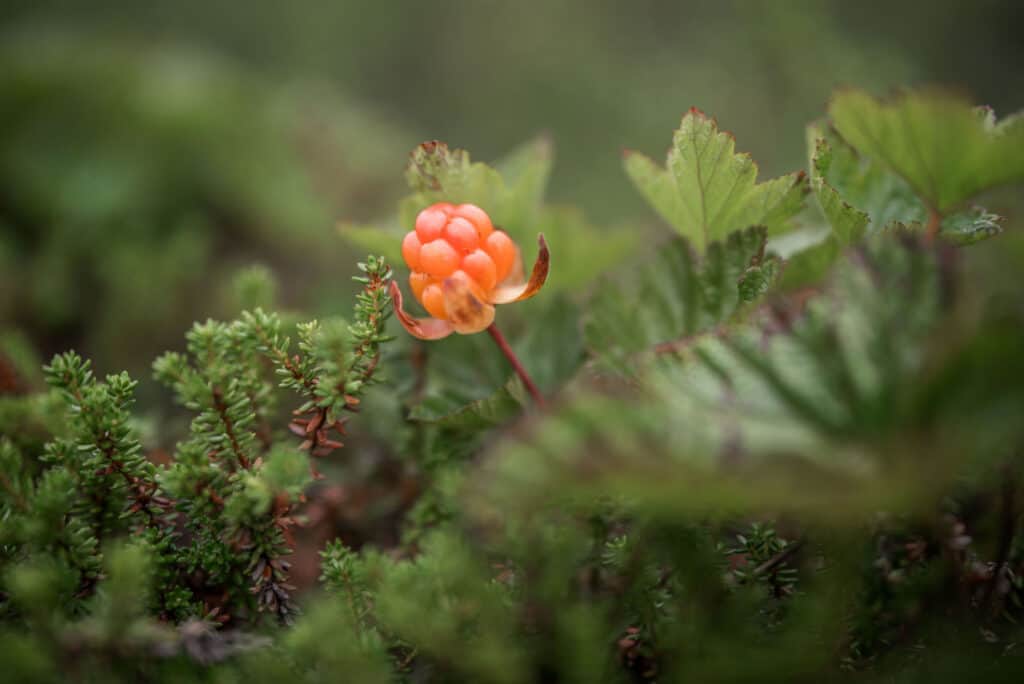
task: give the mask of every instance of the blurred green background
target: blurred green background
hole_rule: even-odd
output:
[[[124,367],[142,376],[158,351],[182,346],[182,333],[193,319],[233,314],[247,299],[229,286],[238,269],[263,262],[278,275],[282,305],[314,312],[348,312],[348,277],[361,251],[345,243],[336,230],[337,220],[371,221],[389,215],[403,190],[402,169],[409,150],[423,139],[439,139],[470,150],[477,160],[491,160],[539,134],[550,134],[557,154],[549,198],[581,207],[598,226],[656,223],[620,169],[620,151],[627,146],[660,157],[683,111],[694,105],[717,117],[770,176],[805,167],[804,124],[822,115],[832,89],[851,84],[881,94],[900,85],[942,83],[961,88],[1002,115],[1024,107],[1024,4],[1011,1],[931,1],[599,2],[580,0],[523,3],[475,2],[170,2],[7,0],[0,21],[0,322],[11,347],[33,346],[44,356],[71,346],[94,358],[103,373]]]

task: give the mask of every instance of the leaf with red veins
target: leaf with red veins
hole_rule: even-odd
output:
[[[408,333],[419,339],[426,340],[435,340],[444,338],[451,334],[455,329],[450,322],[433,318],[417,318],[410,315],[403,309],[403,297],[400,289],[395,281],[391,281],[389,288],[394,310],[399,321]]]
[[[550,253],[542,233],[538,238],[539,250],[537,258],[533,266],[529,280],[512,285],[502,285],[495,289],[491,296],[491,302],[495,304],[501,304],[525,300],[535,295],[543,286],[548,275],[550,264]],[[521,255],[518,266],[513,267],[512,273],[522,273]]]

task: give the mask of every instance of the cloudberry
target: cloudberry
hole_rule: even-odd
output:
[[[398,317],[410,334],[423,339],[438,339],[454,332],[465,334],[479,332],[490,326],[494,318],[494,305],[525,299],[535,295],[545,282],[549,265],[549,253],[543,236],[539,236],[540,250],[529,279],[524,279],[520,251],[514,242],[504,231],[495,229],[487,213],[473,204],[438,203],[421,210],[416,219],[414,228],[402,241],[402,255],[411,272],[409,283],[414,296],[433,318],[416,320],[402,309],[401,291],[393,281],[391,289]]]

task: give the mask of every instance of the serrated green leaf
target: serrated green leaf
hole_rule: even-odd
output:
[[[780,276],[782,270],[781,261],[776,258],[767,258],[761,264],[748,268],[741,277],[738,283],[738,289],[740,302],[746,304],[755,302],[765,295]]]
[[[953,213],[942,219],[937,237],[957,246],[964,246],[983,241],[1001,234],[1003,230],[1001,224],[1005,219],[995,214],[988,213],[984,208],[975,206],[965,211]],[[927,232],[927,227],[922,221],[892,221],[886,227],[886,231],[914,234],[922,234]]]
[[[874,161],[861,157],[831,129],[818,124],[813,124],[807,129],[808,146],[811,153],[812,184],[819,205],[841,245],[855,244],[867,232],[876,232],[893,221],[923,221],[927,214],[925,206],[903,179]]]
[[[523,146],[495,164],[496,169],[479,162],[471,162],[468,151],[457,149],[449,149],[447,145],[436,141],[422,144],[413,151],[405,174],[412,193],[401,201],[398,220],[399,225],[411,230],[418,212],[435,202],[472,203],[485,209],[495,225],[503,229],[519,243],[536,238],[535,221],[540,208],[552,164],[552,151],[549,141],[541,139]]]
[[[930,207],[944,214],[986,189],[1006,184],[1024,182],[1024,128],[1019,114],[997,124],[990,110],[976,108],[960,96],[936,90],[923,90],[904,93],[889,101],[882,102],[861,91],[845,90],[836,95],[830,103],[829,114],[836,129],[845,140],[862,154],[882,163],[906,180]]]
[[[739,283],[748,270],[762,265],[766,233],[765,228],[753,228],[733,233],[723,242],[712,242],[702,260],[698,260],[688,242],[681,238],[676,238],[655,251],[647,263],[630,264],[619,278],[599,285],[592,296],[584,326],[584,335],[587,347],[592,354],[620,365],[631,355],[705,331],[726,320],[744,300],[741,296]],[[748,296],[753,296],[752,280],[745,291]]]
[[[337,230],[343,238],[370,252],[382,255],[394,264],[402,264],[401,242],[407,232],[413,229],[416,215],[424,208],[436,202],[473,203],[485,209],[495,224],[507,232],[521,247],[535,244],[537,234],[543,231],[554,254],[567,253],[583,240],[598,233],[577,211],[543,208],[543,198],[553,161],[552,145],[547,138],[539,138],[517,148],[491,166],[470,160],[469,154],[462,150],[450,150],[445,144],[437,142],[425,143],[413,151],[406,173],[412,192],[401,200],[396,216],[371,225],[340,223]],[[572,263],[567,261],[565,270],[553,272],[549,288],[569,287],[584,282],[597,273],[600,266],[610,261],[615,250],[625,248],[626,236],[620,232],[601,242],[603,258]]]
[[[1004,221],[1003,217],[988,212],[982,207],[973,207],[967,211],[956,213],[944,218],[940,228],[939,237],[959,245],[968,245],[988,239],[1002,233],[1003,229],[1000,224]]]
[[[840,265],[825,294],[810,303],[804,315],[781,330],[773,319],[772,325],[740,327],[696,339],[681,358],[665,359],[637,379],[644,392],[626,399],[585,395],[539,423],[532,434],[508,442],[468,490],[474,511],[533,511],[538,505],[622,496],[638,507],[671,515],[731,516],[756,511],[808,513],[846,524],[862,525],[863,517],[879,507],[917,510],[934,505],[936,494],[958,474],[962,449],[948,442],[926,449],[898,449],[903,432],[917,437],[923,425],[917,398],[920,385],[933,375],[935,328],[943,320],[940,273],[935,254],[919,241],[882,234]],[[945,421],[935,419],[942,435],[947,435]],[[973,440],[973,424],[962,437]],[[925,463],[930,477],[919,477]]]
[[[694,108],[683,117],[680,127],[675,133],[665,169],[638,153],[628,152],[625,159],[626,172],[640,191],[663,217],[702,252],[710,242],[724,237],[733,231],[755,225],[765,225],[772,234],[785,227],[787,221],[802,208],[807,186],[804,174],[800,172],[760,183],[756,183],[758,168],[748,154],[735,154],[735,141],[730,134],[719,131],[716,122]]]

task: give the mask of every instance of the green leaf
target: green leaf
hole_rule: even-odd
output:
[[[579,292],[601,275],[627,259],[637,250],[637,246],[646,243],[645,236],[632,227],[598,227],[591,224],[580,210],[571,207],[553,206],[541,211],[533,228],[536,232],[543,233],[552,253],[554,262],[545,285],[544,296],[556,291]],[[585,249],[585,258],[573,258],[581,249]],[[532,239],[521,244],[531,246],[536,241]],[[528,251],[524,256],[528,263],[532,255]]]
[[[556,235],[549,242],[556,254],[560,252],[558,244],[578,235],[560,241],[561,233],[570,233],[584,224],[565,213],[548,214],[541,205],[553,162],[552,148],[549,139],[541,138],[521,146],[491,166],[470,160],[468,152],[459,149],[451,150],[446,144],[436,141],[420,144],[411,155],[405,175],[412,192],[401,200],[397,215],[374,224],[357,224],[342,222],[338,227],[339,235],[369,252],[382,255],[394,264],[402,264],[401,242],[406,233],[413,229],[416,216],[421,210],[437,202],[473,203],[487,211],[495,225],[503,229],[521,245],[531,245],[535,243],[537,233],[554,227]]]
[[[484,398],[465,403],[461,396],[437,395],[428,397],[410,411],[409,418],[414,421],[429,423],[445,428],[451,428],[473,432],[485,430],[500,425],[521,412],[530,400],[519,378],[513,377],[492,394]]]
[[[972,107],[969,102],[954,94],[935,90],[923,90],[904,93],[885,103],[857,90],[845,90],[837,94],[830,103],[829,114],[838,133],[860,153],[883,164],[906,180],[929,206],[944,214],[984,190],[1005,184],[1024,182],[1024,118],[1019,114],[996,123],[990,109]]]
[[[675,238],[655,251],[648,262],[628,264],[621,278],[599,284],[592,296],[584,326],[585,341],[590,352],[617,365],[623,363],[631,356],[663,344],[671,344],[712,328],[728,319],[741,304],[753,301],[765,291],[777,268],[772,260],[764,260],[765,228],[758,227],[732,233],[725,241],[711,242],[702,261],[697,259],[688,241],[682,238]]]
[[[826,240],[811,247],[803,250],[794,255],[786,261],[780,281],[780,288],[785,291],[789,291],[816,285],[822,282],[836,261],[842,251],[838,238],[830,235]]]
[[[941,223],[938,237],[957,246],[965,246],[986,240],[1002,233],[1001,223],[1006,219],[1000,216],[988,213],[984,208],[975,206],[966,211],[954,213],[944,218]],[[923,234],[927,232],[927,226],[919,221],[912,221],[906,222],[894,221],[885,226],[886,231],[898,233]]]
[[[411,230],[418,212],[436,202],[467,203],[476,204],[488,212],[494,224],[507,232],[518,242],[535,239],[537,231],[534,224],[540,209],[552,163],[551,145],[545,138],[514,151],[494,168],[479,162],[471,162],[468,151],[448,148],[446,144],[435,141],[422,144],[412,152],[405,176],[413,193],[400,201],[399,224]]]
[[[496,426],[518,415],[532,403],[519,379],[515,377],[509,363],[487,334],[459,336],[430,345],[427,355],[428,379],[425,399],[411,410],[410,419],[468,431],[476,431]],[[575,305],[564,296],[526,303],[533,309],[524,317],[525,326],[505,332],[514,351],[542,392],[552,394],[576,373],[583,360],[583,346],[578,324],[579,313]]]
[[[927,214],[926,208],[910,186],[901,178],[877,163],[862,157],[830,129],[813,123],[807,130],[808,146],[811,152],[812,186],[819,204],[835,235],[842,245],[854,244],[867,232],[877,232],[893,221],[923,221]]]
[[[665,356],[636,379],[640,390],[626,397],[583,395],[536,424],[532,433],[504,443],[501,451],[466,489],[470,509],[485,512],[533,511],[543,505],[593,501],[595,497],[627,497],[632,506],[670,515],[733,516],[758,511],[792,511],[857,525],[873,510],[898,506],[902,510],[922,510],[933,505],[938,491],[961,473],[965,458],[975,458],[963,445],[976,438],[973,421],[961,421],[967,430],[952,431],[948,414],[929,418],[919,401],[921,387],[935,374],[935,345],[943,345],[942,279],[935,252],[909,236],[879,235],[838,266],[825,293],[810,302],[802,315],[785,323],[767,315],[758,325],[738,326],[696,338],[677,356]],[[905,442],[931,432],[941,438],[921,449]],[[929,478],[920,478],[921,467],[928,467]]]
[[[628,152],[625,159],[625,170],[636,186],[658,212],[701,252],[714,240],[722,238],[735,230],[763,224],[773,234],[786,226],[786,222],[802,208],[807,186],[804,174],[800,172],[757,184],[758,167],[747,154],[735,154],[735,139],[727,132],[720,132],[715,121],[696,109],[691,109],[683,118],[680,128],[675,133],[665,168],[661,168],[649,159],[637,153]]]
[[[989,213],[982,207],[973,207],[967,211],[950,215],[944,218],[940,228],[939,237],[946,239],[958,245],[967,245],[982,241],[1000,234],[1004,230],[1000,224],[1004,221],[1003,217]]]
[[[402,264],[401,242],[404,236],[412,226],[403,231],[397,223],[387,223],[380,225],[363,225],[347,223],[340,223],[338,227],[338,232],[342,237],[366,251],[384,256],[391,264]]]

